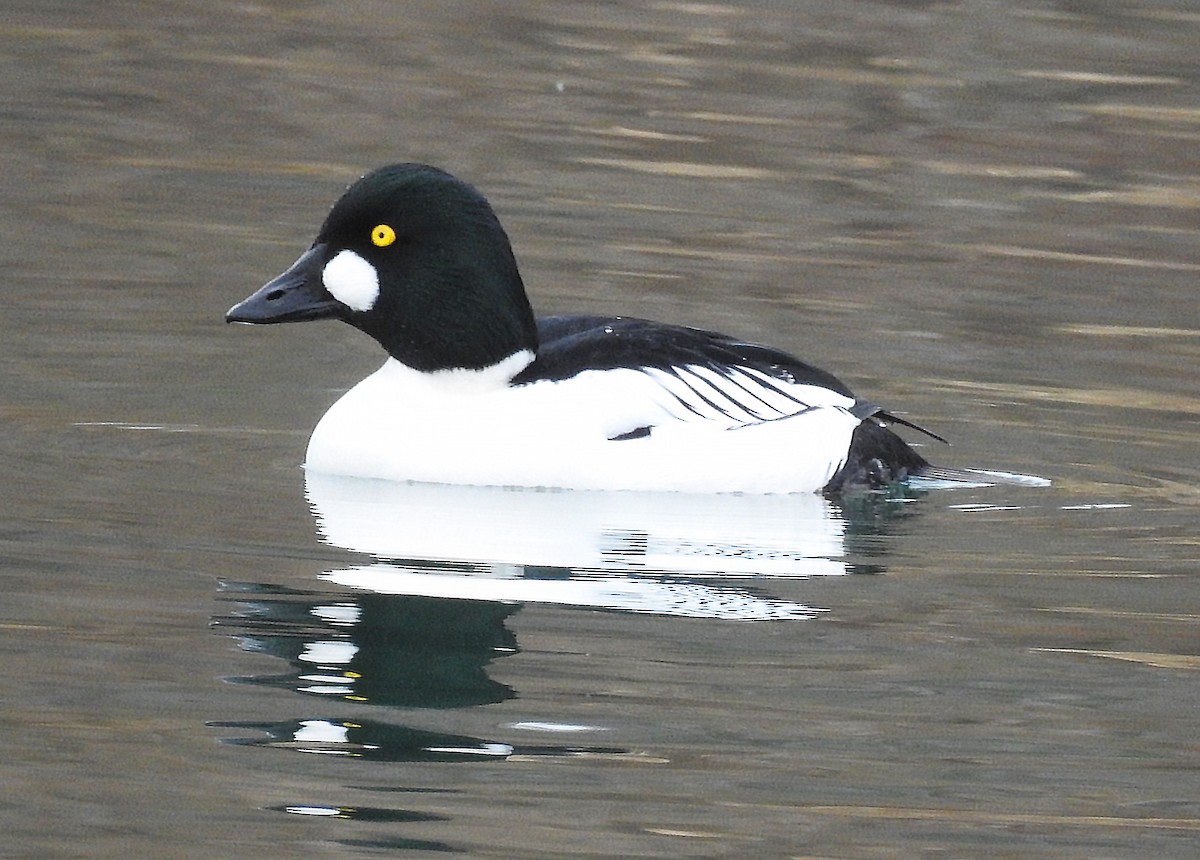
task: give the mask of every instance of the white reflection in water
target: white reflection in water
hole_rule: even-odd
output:
[[[700,583],[667,581],[631,575],[598,575],[576,570],[571,572],[572,579],[540,578],[536,575],[495,575],[486,569],[464,572],[377,562],[370,565],[325,572],[320,578],[333,583],[385,594],[521,603],[545,603],[646,613],[739,620],[801,620],[810,618],[823,610],[796,603],[760,597],[745,591]]]
[[[358,650],[357,646],[346,640],[320,640],[306,643],[303,651],[298,656],[298,660],[323,666],[349,664]]]
[[[306,473],[306,487],[322,538],[329,543],[376,557],[376,562],[323,573],[325,581],[385,594],[522,603],[542,603],[683,616],[748,620],[808,619],[821,611],[803,604],[766,597],[732,584],[752,577],[795,578],[846,574],[846,520],[830,502],[819,495],[697,495],[665,493],[555,491],[388,482]]]
[[[334,817],[338,816],[342,813],[338,808],[330,807],[306,806],[299,806],[289,805],[284,808],[284,811],[293,814],[323,817]]]
[[[359,621],[361,612],[359,607],[351,603],[339,603],[337,604],[330,604],[314,607],[313,613],[331,624],[337,625],[352,626]]]
[[[293,734],[293,740],[320,743],[345,743],[349,741],[348,730],[345,725],[324,720],[303,720]]]
[[[827,499],[815,494],[761,495],[566,491],[407,483],[334,476],[307,471],[305,488],[322,536],[329,543],[384,559],[416,559],[564,567],[595,570],[642,570],[731,575],[810,576],[843,573],[845,521]]]

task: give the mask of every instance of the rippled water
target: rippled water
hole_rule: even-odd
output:
[[[432,856],[547,857],[1194,857],[1200,835],[1198,358],[1200,18],[1190,3],[657,3],[131,3],[9,3],[0,31],[5,305],[1,320],[5,478],[0,533],[2,855],[18,857]],[[695,500],[308,482],[298,467],[309,428],[340,392],[380,362],[373,343],[334,323],[253,330],[223,326],[222,311],[295,258],[342,187],[364,169],[402,158],[441,164],[483,188],[508,227],[539,311],[623,312],[710,327],[780,345],[827,366],[859,390],[954,440],[925,450],[938,463],[1047,476],[1054,485],[931,489],[839,506],[808,498]]]

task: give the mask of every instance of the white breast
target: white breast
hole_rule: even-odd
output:
[[[567,380],[537,382],[515,387],[496,383],[504,374],[481,371],[478,377],[461,370],[445,375],[419,373],[391,359],[382,368],[352,389],[327,412],[312,434],[305,463],[308,469],[333,474],[440,483],[585,489],[676,490],[695,492],[814,492],[825,485],[844,461],[858,419],[847,411],[854,401],[823,388],[788,384],[747,369],[727,377],[706,369],[586,371]],[[644,426],[653,427],[650,436],[620,440],[610,438]]]

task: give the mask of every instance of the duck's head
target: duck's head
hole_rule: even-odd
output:
[[[522,350],[536,350],[535,322],[507,236],[486,199],[471,186],[438,169],[418,164],[394,164],[368,173],[348,188],[331,210],[311,247],[288,269],[226,313],[227,322],[266,324],[329,318],[342,319],[376,339],[392,357],[419,371],[488,367]]]

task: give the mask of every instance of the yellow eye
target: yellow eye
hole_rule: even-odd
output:
[[[386,224],[379,224],[372,229],[371,234],[371,240],[373,244],[379,247],[386,247],[392,244],[396,239],[396,234],[393,228]]]

